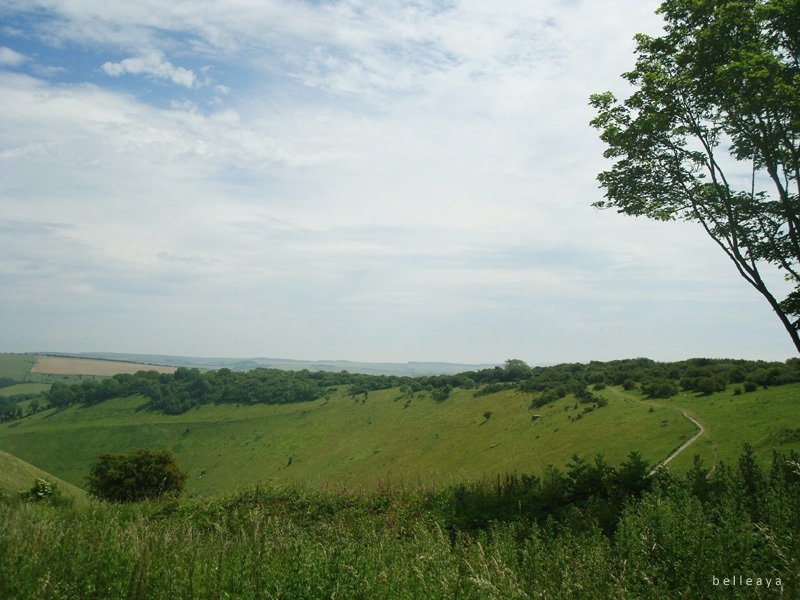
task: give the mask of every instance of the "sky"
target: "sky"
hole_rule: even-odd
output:
[[[534,364],[646,356],[660,361],[702,356],[783,360],[794,354],[788,337],[764,300],[742,278],[697,224],[649,222],[591,207],[603,194],[595,175],[608,166],[591,119],[588,95],[607,90],[630,94],[619,76],[633,66],[634,34],[660,32],[657,3],[649,0],[438,1],[138,0],[0,0],[0,351],[124,352],[208,356],[493,363],[516,357]]]

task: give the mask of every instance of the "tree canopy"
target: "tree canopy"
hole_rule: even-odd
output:
[[[613,208],[625,214],[663,220],[697,221],[733,262],[740,275],[769,302],[800,353],[800,0],[665,0],[658,10],[666,22],[662,37],[637,35],[635,68],[622,76],[636,89],[630,97],[620,102],[609,92],[593,95],[590,102],[598,112],[592,123],[607,146],[605,156],[615,162],[598,176],[606,198],[594,204],[600,208]],[[763,272],[770,266],[780,270],[793,289],[781,300]]]

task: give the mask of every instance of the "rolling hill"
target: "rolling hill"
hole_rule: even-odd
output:
[[[612,386],[600,393],[608,399],[608,406],[588,412],[570,396],[538,409],[530,410],[531,395],[512,390],[476,397],[468,390],[456,389],[446,401],[436,403],[429,394],[403,395],[395,388],[352,397],[339,390],[315,401],[283,405],[205,405],[176,416],[146,410],[143,397],[116,398],[93,406],[71,406],[62,410],[48,410],[0,426],[0,448],[78,485],[99,453],[122,452],[141,447],[171,449],[191,475],[186,490],[191,494],[214,494],[256,482],[365,485],[377,483],[444,483],[493,477],[504,472],[540,472],[547,464],[565,465],[574,453],[589,459],[601,452],[611,464],[621,462],[631,450],[639,452],[651,465],[659,462],[696,433],[697,427],[680,413],[685,409],[702,421],[708,431],[670,464],[672,469],[685,470],[698,452],[709,466],[716,460],[734,461],[744,441],[754,445],[760,458],[767,460],[772,450],[800,450],[796,408],[800,385],[792,384],[737,396],[730,390],[707,397],[684,393],[669,400],[643,400],[641,394]]]

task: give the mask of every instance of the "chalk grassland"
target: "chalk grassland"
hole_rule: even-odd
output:
[[[141,370],[152,370],[162,373],[174,373],[177,368],[167,366],[106,360],[51,356],[39,356],[30,370],[31,373],[70,375],[111,376],[122,373],[134,373]]]
[[[553,404],[530,410],[530,395],[511,390],[474,398],[471,391],[456,389],[448,400],[438,403],[425,394],[404,398],[397,388],[351,397],[342,390],[314,402],[283,405],[207,405],[174,417],[146,410],[146,400],[140,397],[110,400],[93,406],[72,406],[61,411],[49,410],[0,426],[0,448],[79,486],[96,457],[103,452],[125,452],[139,447],[171,449],[191,475],[186,489],[190,495],[217,494],[258,482],[320,484],[445,484],[465,480],[488,479],[507,472],[540,474],[546,465],[564,466],[574,453],[588,459],[601,452],[611,464],[622,462],[633,449],[655,465],[697,432],[695,426],[681,415],[682,408],[703,422],[707,432],[669,465],[673,472],[686,472],[697,453],[708,467],[720,460],[734,464],[745,441],[754,446],[760,464],[767,464],[774,449],[784,453],[800,449],[800,423],[797,418],[800,383],[738,395],[732,389],[706,397],[685,393],[669,400],[651,401],[636,393],[610,387],[598,393],[610,400],[608,406],[587,413],[569,396]]]
[[[793,384],[737,395],[732,392],[736,386],[730,386],[727,391],[706,397],[688,393],[683,393],[670,399],[654,402],[657,407],[683,409],[704,424],[706,432],[693,446],[677,457],[669,466],[674,472],[689,469],[695,454],[700,455],[707,467],[720,460],[729,465],[735,464],[741,452],[743,442],[751,443],[762,463],[767,464],[773,450],[786,454],[793,450],[800,451],[800,385]]]
[[[31,394],[35,393],[38,394],[43,393],[49,390],[51,386],[50,384],[38,383],[24,383],[20,384],[17,384],[0,388],[0,396],[12,396],[22,394]]]
[[[608,406],[586,413],[570,396],[548,406],[530,411],[531,395],[510,390],[476,398],[471,391],[458,389],[446,401],[437,403],[426,394],[409,399],[393,389],[351,397],[340,391],[317,401],[287,405],[203,406],[175,417],[145,410],[143,398],[114,399],[89,407],[73,406],[60,411],[49,410],[0,426],[0,447],[79,486],[100,452],[126,452],[138,447],[171,449],[191,475],[186,490],[191,494],[215,494],[258,482],[320,484],[438,484],[494,477],[505,472],[540,473],[547,464],[563,465],[576,453],[588,459],[601,452],[610,463],[621,463],[633,449],[654,465],[696,432],[694,426],[675,411],[665,407],[649,412],[649,406],[614,398]]]
[[[86,499],[86,494],[83,490],[52,475],[10,454],[0,451],[0,490],[9,493],[18,493],[30,490],[36,479],[44,479],[56,483],[65,496],[77,499]]]

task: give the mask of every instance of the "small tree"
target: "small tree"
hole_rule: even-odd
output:
[[[118,502],[133,502],[156,499],[165,494],[179,495],[183,490],[187,476],[179,467],[172,453],[167,450],[151,450],[139,449],[127,454],[120,455],[102,454],[86,478],[87,487],[90,494],[100,499]]]
[[[448,398],[453,388],[448,384],[444,386],[437,388],[432,391],[432,399],[438,402],[442,402]]]

